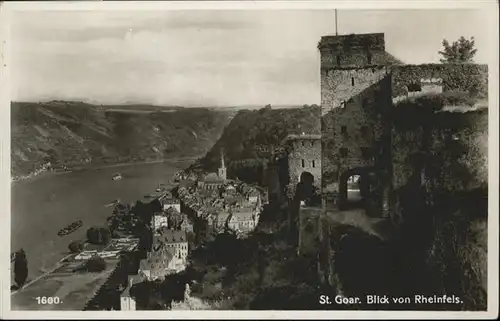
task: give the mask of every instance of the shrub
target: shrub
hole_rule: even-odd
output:
[[[24,250],[20,250],[22,251],[17,252],[15,256],[14,267],[14,279],[19,289],[21,287],[25,284],[28,274],[28,270],[26,254],[25,254]]]
[[[84,243],[81,241],[74,241],[69,244],[68,248],[71,253],[78,253],[82,251],[84,247]]]
[[[85,269],[89,272],[100,272],[106,269],[106,261],[102,258],[99,256],[94,256],[92,257],[86,261],[85,265]]]
[[[102,245],[108,244],[111,239],[111,234],[109,229],[104,227],[92,227],[87,230],[87,238],[88,240],[91,244]]]

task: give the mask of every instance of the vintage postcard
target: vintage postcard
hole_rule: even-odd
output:
[[[58,2],[2,3],[0,9],[0,62],[2,213],[2,319],[96,318],[168,319],[191,318],[214,319],[454,318],[496,318],[498,311],[498,12],[496,1],[366,1],[114,2]]]

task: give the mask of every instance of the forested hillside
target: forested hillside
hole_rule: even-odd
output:
[[[46,103],[11,103],[11,135],[12,175],[16,176],[29,174],[50,162],[52,168],[69,168],[93,165],[160,160],[178,157],[198,157],[204,154],[217,140],[230,119],[232,112],[202,108],[182,108],[176,107],[161,109],[157,107],[147,108],[143,106],[133,109],[128,106],[113,106],[109,108],[82,103],[53,101]]]
[[[242,110],[238,112],[231,122],[225,129],[220,139],[200,162],[202,168],[209,171],[215,171],[220,165],[221,150],[224,154],[229,177],[241,179],[247,181],[260,182],[263,176],[263,171],[274,149],[278,148],[286,136],[290,134],[320,134],[320,107],[313,105],[300,108],[282,109],[263,108],[259,110]]]

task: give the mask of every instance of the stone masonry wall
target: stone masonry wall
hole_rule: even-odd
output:
[[[334,108],[326,113],[322,118],[322,141],[323,187],[337,183],[340,175],[347,170],[359,167],[374,166],[377,156],[382,153],[382,145],[384,132],[384,124],[381,116],[390,106],[390,77],[382,73],[385,78],[376,82],[364,83],[366,87],[356,90],[357,95],[351,97],[346,106]],[[350,81],[350,77],[355,74],[355,71],[335,71],[337,74],[336,79],[339,83],[343,80]],[[342,155],[341,148],[347,149],[347,155]],[[361,70],[360,75],[365,74],[366,70]],[[341,83],[338,87],[349,87]]]
[[[393,175],[393,185],[396,190],[405,185],[413,171],[412,158],[419,153],[430,153],[436,158],[439,173],[433,171],[421,174],[427,176],[426,180],[439,178],[439,182],[450,189],[471,189],[476,188],[483,184],[488,184],[488,112],[486,108],[478,111],[460,112],[440,112],[435,114],[433,128],[429,133],[430,137],[429,146],[423,146],[423,128],[404,129],[400,126],[393,129],[392,140],[394,170]]]
[[[320,189],[322,180],[321,173],[322,175],[321,152],[321,141],[318,136],[318,139],[293,139],[288,142],[289,184],[290,188],[294,189],[300,180],[300,177],[303,172],[310,172],[314,177],[314,185]],[[302,165],[302,160],[304,160],[304,168]]]
[[[470,92],[477,95],[481,98],[486,98],[488,91],[488,66],[476,64],[425,64],[423,65],[409,65],[395,66],[391,67],[391,72],[393,76],[393,97],[407,96],[408,90],[408,85],[415,83],[420,83],[421,79],[427,79],[438,78],[442,79],[443,91],[457,91]]]
[[[349,68],[370,65],[387,65],[400,64],[401,62],[385,51],[385,42],[383,33],[374,33],[370,34],[358,34],[334,36],[323,36],[318,46],[321,53],[321,67],[333,67],[338,68],[347,67]]]
[[[341,103],[359,94],[382,79],[386,77],[388,71],[383,67],[374,67],[372,68],[340,69],[322,68],[321,73],[321,94],[322,116],[332,110],[332,108],[340,107]]]

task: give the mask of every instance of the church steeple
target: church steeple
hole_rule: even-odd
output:
[[[225,166],[224,157],[223,150],[221,150],[221,168],[225,168]]]
[[[221,166],[218,170],[218,175],[220,179],[225,180],[227,179],[227,171],[225,166],[223,150],[221,150]]]

